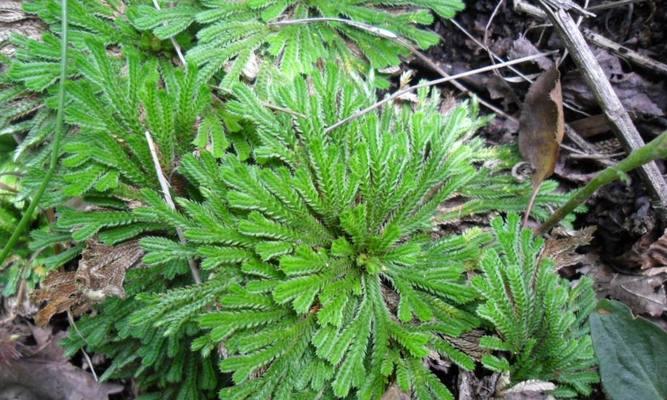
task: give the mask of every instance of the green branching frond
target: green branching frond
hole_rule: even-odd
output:
[[[144,63],[132,49],[126,49],[123,59],[119,60],[109,57],[101,43],[89,39],[86,43],[90,56],[79,66],[84,79],[73,82],[68,88],[69,106],[67,110],[67,122],[80,128],[79,133],[67,143],[65,149],[71,155],[63,160],[64,167],[76,169],[77,175],[68,174],[65,179],[73,184],[64,189],[68,195],[81,195],[91,190],[108,191],[127,185],[142,188],[158,188],[156,171],[150,154],[145,132],[152,136],[159,150],[161,168],[168,173],[173,168],[178,156],[191,149],[196,130],[196,118],[209,106],[210,96],[208,89],[198,83],[196,70],[192,68],[182,71],[161,63],[159,71],[155,63]]]
[[[17,169],[30,177],[25,179],[17,198],[22,201],[31,194],[39,184],[50,153],[53,134],[55,129],[56,85],[60,71],[60,44],[61,2],[57,0],[34,0],[23,3],[25,11],[37,15],[50,29],[38,40],[16,35],[10,39],[17,50],[16,55],[8,61],[0,80],[0,139],[4,135],[13,135],[19,144],[5,154],[14,160]],[[94,39],[108,46],[117,46],[121,44],[140,44],[140,36],[123,16],[124,4],[119,1],[102,2],[85,0],[69,0],[68,5],[68,61],[67,77],[72,80],[79,75],[80,65],[86,64],[86,40]],[[39,206],[50,206],[63,202],[62,191],[54,192],[62,183],[57,175],[49,184]],[[100,171],[96,170],[84,176],[80,184],[82,190],[92,182],[90,176]],[[114,174],[103,176],[103,181],[113,180]]]
[[[55,103],[52,97],[55,93],[53,89],[60,71],[60,35],[61,5],[59,0],[31,0],[23,3],[25,11],[36,15],[49,26],[49,30],[42,35],[41,40],[16,35],[11,38],[12,43],[17,49],[16,55],[10,61],[2,80],[2,84],[7,84],[6,88],[0,87],[0,137],[4,134],[14,134],[23,135],[23,140],[13,153],[13,157],[29,166],[45,161],[39,154],[48,154],[48,150],[37,147],[49,138],[53,128],[55,112],[51,111]],[[104,2],[85,0],[68,0],[68,19],[69,23],[68,36],[69,52],[68,77],[73,78],[78,74],[80,63],[85,63],[86,40],[95,39],[107,45],[130,44],[140,44],[140,36],[121,14],[125,6],[121,1]],[[36,147],[42,151],[33,154]]]
[[[84,40],[94,37],[106,44],[129,43],[138,40],[139,36],[125,18],[124,13],[127,6],[123,0],[102,1],[90,0],[68,0],[68,17],[70,28],[68,33],[72,44],[76,47],[80,46]],[[52,32],[60,33],[61,2],[57,0],[32,0],[25,2],[24,8],[26,12],[38,15],[41,20],[48,24]]]
[[[474,178],[463,187],[460,196],[468,201],[462,202],[458,201],[443,205],[436,219],[437,222],[444,223],[453,222],[474,214],[484,214],[497,210],[502,210],[508,213],[522,213],[531,194],[532,186],[528,181],[521,183],[509,172],[521,159],[516,149],[506,146],[497,146],[486,149],[487,154],[480,156],[486,167],[478,172]],[[558,182],[549,179],[541,185],[535,206],[532,211],[532,216],[539,221],[544,221],[550,216],[554,206],[561,206],[569,199],[569,195],[558,191]],[[563,221],[563,225],[570,227],[575,215],[570,215]],[[575,210],[578,214],[585,211],[585,207],[580,207]]]
[[[63,342],[67,355],[72,356],[82,348],[108,357],[112,362],[99,379],[134,379],[138,386],[143,389],[142,398],[152,398],[182,400],[204,400],[213,398],[222,379],[215,365],[215,354],[203,358],[199,353],[187,351],[200,331],[193,322],[193,314],[200,313],[211,300],[226,284],[220,280],[213,280],[200,287],[186,287],[171,291],[167,298],[157,294],[167,290],[161,269],[130,270],[126,286],[128,299],[111,298],[101,305],[97,316],[86,316],[77,321],[77,326]]]
[[[84,78],[69,83],[67,93],[69,102],[66,112],[67,123],[77,127],[77,134],[71,136],[65,145],[65,156],[62,161],[62,193],[68,197],[81,196],[103,199],[99,206],[109,211],[78,213],[79,217],[73,219],[73,213],[65,212],[58,225],[73,231],[75,240],[85,240],[98,233],[102,228],[120,227],[114,231],[102,233],[106,242],[115,243],[153,229],[157,226],[176,228],[185,223],[183,217],[171,210],[162,199],[156,170],[145,134],[149,133],[156,144],[162,173],[170,178],[181,156],[194,149],[193,141],[197,134],[199,116],[206,115],[209,119],[218,118],[210,103],[210,91],[198,82],[196,69],[180,70],[166,64],[144,63],[132,49],[127,49],[122,59],[111,58],[100,43],[92,39],[85,42],[90,55],[80,67]],[[136,201],[131,213],[126,202],[119,199]]]
[[[151,5],[139,5],[132,9],[131,19],[139,30],[151,30],[160,39],[172,38],[195,23],[202,28],[197,33],[197,45],[188,51],[188,61],[201,66],[205,77],[211,77],[224,67],[225,75],[220,85],[230,90],[241,74],[253,79],[257,68],[266,57],[280,65],[280,70],[290,78],[300,73],[312,72],[317,61],[338,58],[348,70],[367,70],[367,65],[359,56],[363,57],[372,68],[379,69],[399,65],[399,56],[409,54],[409,48],[399,43],[400,39],[410,46],[425,49],[437,43],[439,36],[422,28],[432,23],[434,14],[443,18],[450,18],[464,6],[460,0],[421,0],[375,1],[282,0],[234,1],[202,0],[193,4],[179,4],[174,7],[165,6],[159,12]]]
[[[572,289],[558,276],[551,261],[540,258],[543,240],[534,237],[531,231],[521,228],[518,214],[510,214],[506,223],[500,217],[492,220],[497,246],[485,251],[480,263],[483,274],[473,279],[473,286],[485,301],[477,308],[478,315],[493,324],[499,337],[485,337],[481,344],[490,349],[509,353],[509,360],[488,355],[483,362],[492,370],[509,370],[512,380],[516,382],[532,379],[537,379],[556,382],[560,385],[555,394],[562,396],[571,393],[587,396],[591,393],[591,386],[599,380],[594,368],[595,360],[587,319],[596,302],[591,280],[585,277]]]

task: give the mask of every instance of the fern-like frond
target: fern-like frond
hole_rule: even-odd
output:
[[[267,98],[238,84],[226,111],[237,117],[252,145],[249,160],[230,150],[223,156],[208,153],[184,158],[180,171],[198,185],[201,201],[177,200],[191,221],[176,220],[192,243],[185,246],[169,239],[144,239],[147,262],[167,262],[193,255],[193,246],[203,268],[215,274],[233,271],[238,280],[217,296],[216,310],[199,318],[200,325],[210,333],[196,340],[193,346],[207,354],[221,342],[230,356],[221,362],[222,371],[231,373],[235,384],[221,393],[232,398],[291,398],[308,389],[340,399],[355,393],[362,398],[376,398],[395,377],[406,389],[428,399],[451,398],[450,392],[425,368],[422,359],[435,350],[469,370],[474,368],[474,360],[448,342],[446,336],[454,337],[477,327],[481,320],[465,309],[478,295],[464,280],[464,272],[480,258],[480,248],[492,241],[490,234],[477,230],[435,241],[430,240],[431,220],[442,202],[460,195],[479,169],[470,162],[486,151],[480,142],[468,137],[480,123],[470,107],[463,105],[443,116],[437,109],[438,97],[421,90],[415,111],[399,106],[378,110],[326,134],[326,127],[368,105],[372,88],[361,86],[330,66],[319,75],[270,90]],[[295,370],[319,371],[308,375],[289,373]],[[155,214],[162,208],[156,203],[149,213]],[[169,222],[173,218],[166,214],[158,219]],[[520,305],[530,308],[527,297]]]
[[[449,19],[464,6],[459,0],[346,1],[312,1],[296,0],[234,1],[230,2],[203,0],[192,5],[187,4],[164,8],[159,11],[149,5],[140,5],[132,9],[131,20],[139,30],[150,30],[160,39],[172,38],[196,22],[202,26],[197,33],[197,44],[188,53],[188,61],[201,67],[205,78],[209,78],[224,68],[225,75],[221,82],[222,89],[230,90],[252,63],[257,64],[257,59],[269,58],[279,65],[281,70],[289,79],[300,73],[313,72],[316,61],[336,58],[350,71],[367,70],[367,65],[379,69],[399,65],[400,56],[410,54],[407,46],[400,44],[401,40],[417,48],[427,48],[437,43],[438,36],[422,27],[433,23],[433,14]],[[366,63],[358,59],[358,53],[364,54]]]

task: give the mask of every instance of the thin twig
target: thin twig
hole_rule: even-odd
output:
[[[504,4],[504,0],[499,0],[490,17],[485,27],[483,38],[483,42],[484,46],[482,46],[486,49],[492,64],[496,64],[488,42],[489,40],[489,32],[491,25],[497,14],[500,8]],[[497,70],[493,71],[500,76]]]
[[[177,209],[173,200],[169,189],[170,185],[166,179],[161,168],[155,144],[149,132],[146,130],[145,135],[149,148],[158,180],[166,202],[173,211]],[[197,284],[201,284],[201,278],[200,273],[196,264],[192,258],[188,258],[188,262],[194,282]],[[180,243],[186,244],[186,239],[181,229],[177,227],[176,230]]]
[[[636,3],[641,3],[647,0],[618,0],[620,1],[615,1],[591,6],[587,8],[590,11],[597,11],[616,8]]]
[[[432,60],[416,48],[400,38],[396,42],[401,44],[407,48],[419,59],[435,72],[439,74],[444,78],[452,78],[452,76],[445,71]],[[495,114],[500,115],[509,120],[516,122],[518,122],[518,120],[492,104],[476,96],[479,102],[479,103],[495,113]],[[451,84],[453,85],[464,94],[472,96],[472,92],[465,86],[455,79],[450,79]]]
[[[597,46],[611,51],[620,57],[644,68],[650,69],[663,75],[667,75],[667,64],[660,62],[613,41],[589,29],[585,28],[582,31],[585,38]]]
[[[93,364],[91,359],[82,345],[81,351],[90,369],[94,379],[97,383],[99,380],[94,368]],[[79,330],[70,311],[68,309],[67,314],[68,320],[70,324],[74,329],[77,334],[78,334],[87,346],[88,343],[86,339]]]
[[[566,48],[559,60],[557,61],[557,65],[560,67],[564,61],[565,61],[569,54],[569,50]],[[579,15],[576,24],[577,27],[580,27],[583,21],[584,17],[583,15]],[[584,7],[582,8],[587,9],[589,5],[589,0],[585,0]]]
[[[500,57],[476,38],[462,26],[457,22],[454,19],[446,20],[446,21],[450,22],[456,27],[470,39],[478,46],[489,53],[494,59],[500,62],[504,62],[507,61]],[[524,74],[518,69],[512,66],[508,66],[509,69],[514,72],[517,76],[521,78],[527,82],[531,83],[535,81],[528,76]],[[584,111],[580,110],[573,105],[566,101],[562,102],[564,107],[572,111],[585,116],[590,116],[590,114]],[[508,82],[512,82],[510,77],[501,77]],[[438,35],[444,43],[442,35],[438,34]]]
[[[18,190],[15,188],[4,183],[0,182],[0,190],[3,190],[14,194],[18,193]]]
[[[335,123],[325,129],[325,134],[333,130],[372,111],[393,100],[405,94],[421,88],[428,87],[448,82],[481,73],[529,61],[549,55],[551,53],[539,53],[541,54],[532,55],[513,60],[503,63],[488,66],[468,71],[458,74],[422,83],[402,89],[364,109],[359,111],[352,115]]]
[[[16,244],[20,236],[26,228],[46,189],[49,183],[55,174],[58,160],[60,153],[60,146],[65,128],[64,127],[65,89],[65,84],[67,68],[68,22],[68,5],[67,0],[61,0],[61,52],[59,81],[57,97],[58,108],[57,108],[55,132],[51,152],[51,156],[48,169],[28,207],[6,244],[0,256],[0,266],[2,266],[5,260]]]
[[[562,9],[553,9],[541,0],[540,4],[558,33],[563,42],[564,46],[570,50],[571,55],[587,84],[607,118],[613,131],[622,142],[625,148],[629,153],[643,147],[644,142],[628,113],[621,102],[602,68],[570,15]],[[641,167],[640,174],[650,193],[662,210],[657,213],[660,219],[667,218],[667,184],[655,162],[651,162]]]
[[[267,108],[271,109],[275,111],[279,111],[300,118],[307,118],[304,114],[297,112],[293,110],[270,103],[266,102],[262,102],[262,105]]]
[[[451,23],[471,40],[478,46],[489,53],[496,61],[501,62],[507,61],[500,57],[488,47],[483,43],[481,42],[454,19],[441,19],[441,21],[446,21]],[[518,69],[512,66],[508,66],[508,68],[520,77],[526,81],[532,83],[533,81],[532,79],[524,74]],[[443,35],[438,34],[440,38],[443,42],[445,41]]]
[[[367,31],[368,32],[381,37],[392,40],[401,38],[396,34],[386,29],[380,28],[364,23],[348,19],[329,17],[314,17],[312,18],[292,19],[273,22],[268,23],[269,26],[277,26],[295,25],[325,22],[336,22],[344,24]]]
[[[577,153],[569,155],[570,158],[575,159],[590,159],[592,160],[605,158],[603,159],[610,159],[624,156],[627,153],[623,152],[618,152],[616,153],[606,154],[602,153],[594,154],[583,154]]]
[[[25,173],[23,173],[16,171],[9,171],[7,172],[2,172],[0,173],[0,177],[5,176],[12,176],[21,177],[25,176]]]
[[[180,46],[177,42],[174,37],[171,37],[170,40],[177,54],[180,61],[184,66],[187,65],[186,61],[183,54]],[[154,6],[157,10],[161,10],[158,0],[154,0],[152,1]]]

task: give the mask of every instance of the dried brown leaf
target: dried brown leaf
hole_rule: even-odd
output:
[[[489,400],[495,398],[495,392],[501,378],[500,374],[496,373],[482,377],[478,377],[475,373],[462,370],[458,375],[458,400]]]
[[[38,303],[46,302],[45,306],[39,310],[35,317],[35,322],[40,326],[46,325],[54,314],[70,310],[76,316],[88,310],[91,304],[102,300],[109,296],[124,297],[123,283],[127,270],[137,264],[143,255],[143,251],[136,240],[113,246],[107,246],[95,241],[89,241],[82,254],[77,271],[54,271],[42,282],[41,287],[33,293],[33,300]]]
[[[543,256],[551,258],[555,262],[557,270],[574,265],[585,260],[586,256],[578,253],[576,250],[581,247],[589,245],[593,238],[593,235],[597,228],[596,226],[590,226],[585,228],[571,232],[564,232],[557,238],[552,237],[546,241]]]
[[[444,339],[448,341],[449,343],[475,360],[479,362],[488,351],[484,349],[480,346],[480,340],[486,333],[482,330],[472,330],[472,331],[464,333],[457,337],[454,337],[446,335],[442,335]]]
[[[657,268],[663,268],[667,267],[667,228],[663,235],[649,246],[647,250],[641,255],[641,269],[646,270]]]
[[[143,251],[136,239],[114,246],[107,246],[95,241],[90,241],[84,250],[76,274],[76,279],[86,290],[86,296],[93,299],[99,296],[103,298],[107,295],[124,296],[123,284],[126,271],[137,264],[143,255]]]
[[[381,400],[410,400],[410,395],[404,392],[399,388],[397,384],[392,384],[386,391],[384,395],[382,396]]]
[[[31,347],[30,356],[10,361],[9,365],[0,367],[0,398],[12,398],[54,400],[107,400],[110,394],[117,393],[124,389],[121,385],[97,383],[90,374],[76,367],[67,361],[58,343],[66,333],[53,336],[49,333],[47,338],[40,338],[42,331],[38,331],[40,335],[35,336],[36,344]],[[20,395],[24,397],[10,397]]]
[[[38,304],[46,302],[45,306],[39,310],[35,316],[35,323],[40,326],[45,326],[55,314],[69,310],[76,314],[85,310],[85,306],[81,311],[81,294],[75,280],[76,272],[64,271],[54,271],[47,276],[41,284],[41,287],[33,292],[33,301]]]
[[[540,54],[540,50],[530,41],[526,37],[521,37],[511,42],[511,47],[509,50],[509,59],[516,59],[532,55]],[[543,70],[547,70],[553,67],[554,63],[550,58],[546,57],[540,57],[533,61]]]
[[[531,86],[526,96],[520,117],[519,148],[524,160],[530,163],[534,170],[532,179],[533,185],[533,192],[526,213],[524,225],[528,218],[538,191],[543,181],[554,172],[564,134],[564,118],[560,74],[558,67],[554,65],[542,74]]]
[[[667,273],[660,273],[653,275],[635,275],[619,274],[610,267],[600,261],[598,256],[588,252],[588,262],[590,268],[589,272],[583,271],[595,281],[595,287],[598,297],[610,297],[623,302],[631,308],[633,313],[659,317],[667,310],[667,296],[664,285],[667,280]]]

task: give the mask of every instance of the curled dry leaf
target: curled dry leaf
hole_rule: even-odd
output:
[[[557,387],[551,382],[536,380],[528,380],[526,381],[520,382],[508,389],[502,391],[500,398],[507,400],[552,400],[555,398],[549,393]]]
[[[410,400],[410,395],[401,390],[398,385],[394,383],[388,388],[380,400]]]
[[[260,65],[261,62],[254,52],[252,52],[247,62],[241,72],[242,76],[249,81],[254,81],[259,73]]]
[[[557,270],[577,264],[586,260],[586,255],[577,253],[578,248],[589,245],[593,239],[593,235],[597,228],[596,226],[590,226],[582,229],[571,232],[563,232],[556,237],[549,238],[545,244],[545,248],[543,256],[551,258],[555,262]]]
[[[34,302],[38,304],[46,301],[46,305],[38,311],[34,319],[36,324],[40,326],[47,325],[52,316],[58,313],[71,310],[73,314],[78,315],[87,310],[87,304],[83,300],[75,279],[76,272],[64,271],[54,271],[48,275],[41,284],[41,288],[35,291],[32,297]]]
[[[478,377],[474,372],[464,371],[465,370],[459,372],[458,377],[458,392],[459,390],[458,400],[489,400],[494,398],[496,388],[501,376],[499,373],[495,373],[482,377]]]
[[[45,307],[39,310],[35,317],[35,322],[41,326],[45,326],[54,314],[69,310],[76,316],[88,310],[91,304],[102,300],[109,296],[124,296],[123,284],[126,272],[130,268],[137,264],[143,255],[143,251],[135,239],[115,246],[107,246],[95,241],[90,241],[84,249],[77,271],[56,271],[50,274],[41,284],[41,288],[35,291],[33,295],[34,301],[38,303],[46,302]]]
[[[524,37],[520,37],[512,42],[509,51],[509,59],[516,59],[532,55],[539,54],[540,51],[531,41]],[[545,70],[545,71],[553,67],[554,63],[550,58],[546,57],[541,57],[534,60],[534,62],[538,65],[540,69]]]
[[[554,172],[564,134],[564,118],[561,85],[560,80],[560,72],[555,64],[544,72],[531,86],[526,96],[520,117],[519,146],[522,157],[531,164],[534,170],[532,179],[533,191],[526,212],[524,222],[525,226],[542,182]]]
[[[667,228],[661,237],[651,244],[641,257],[641,268],[644,270],[667,267]]]
[[[485,334],[484,330],[477,329],[461,334],[460,336],[456,337],[445,335],[440,335],[456,348],[477,361],[480,362],[484,354],[489,352],[480,346],[480,340]]]
[[[25,356],[7,361],[6,365],[0,365],[0,399],[47,400],[107,400],[110,394],[119,393],[124,389],[122,385],[96,383],[91,374],[69,363],[58,344],[65,334],[63,331],[53,337],[49,330],[41,330],[32,326],[32,345],[25,343]]]
[[[587,262],[591,266],[581,270],[595,280],[595,288],[599,298],[610,297],[621,301],[630,307],[634,313],[648,315],[654,317],[660,317],[667,309],[667,296],[664,285],[667,280],[667,273],[660,273],[652,276],[642,275],[628,275],[618,273],[601,261],[598,256],[591,253],[587,253]]]

